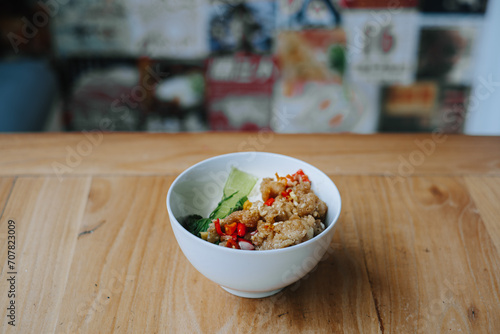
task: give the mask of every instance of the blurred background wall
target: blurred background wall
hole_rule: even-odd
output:
[[[282,133],[341,132],[369,133],[378,132],[437,132],[500,135],[500,44],[497,37],[500,32],[500,2],[481,0],[275,0],[26,0],[0,4],[0,131],[76,131],[97,129],[105,131],[258,131],[263,129]]]
[[[473,85],[473,96],[477,97],[477,105],[472,104],[465,125],[465,133],[477,135],[498,135],[500,132],[500,59],[500,39],[499,35],[500,31],[500,1],[490,1],[486,15],[482,34],[478,48],[478,55],[474,62],[475,70],[475,79]]]

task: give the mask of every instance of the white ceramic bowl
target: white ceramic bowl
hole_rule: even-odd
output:
[[[335,224],[341,211],[341,199],[338,189],[328,176],[313,166],[297,159],[278,154],[255,152],[245,152],[217,156],[198,163],[181,173],[173,183],[168,192],[166,202],[171,225],[178,243],[185,256],[199,272],[231,293],[241,297],[256,298],[269,296],[303,277],[317,265],[329,246],[333,236]],[[189,233],[179,222],[184,217],[190,214],[199,214],[205,217],[214,209],[221,198],[224,185],[232,166],[261,178],[274,176],[276,172],[280,175],[293,174],[300,168],[309,176],[314,192],[329,206],[325,223],[326,228],[321,234],[306,242],[283,249],[258,251],[241,250],[222,247],[208,242]]]

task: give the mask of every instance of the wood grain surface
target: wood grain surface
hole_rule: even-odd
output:
[[[52,164],[59,161],[64,167],[67,148],[76,150],[84,134],[0,135],[0,281],[1,333],[390,333],[500,333],[500,138],[452,136],[439,143],[429,135],[328,136],[324,135],[292,136],[275,135],[256,149],[292,155],[318,166],[330,176],[341,192],[343,208],[330,248],[318,266],[303,279],[274,296],[262,299],[244,299],[229,294],[197,272],[185,258],[175,240],[164,203],[170,184],[183,169],[207,157],[240,150],[251,134],[145,135],[106,133],[97,145],[64,173],[54,172]],[[16,316],[15,327],[8,324],[7,311],[10,270],[7,265],[8,221],[15,221],[16,230]],[[415,141],[436,146],[432,153],[416,146]]]
[[[415,134],[377,135],[375,141],[373,136],[359,135],[280,135],[266,132],[252,133],[168,134],[146,134],[136,135],[117,133],[98,133],[42,134],[0,135],[0,176],[25,175],[134,175],[176,175],[195,163],[216,155],[245,151],[264,151],[288,155],[309,162],[328,174],[337,175],[375,175],[404,176],[438,174],[475,174],[500,176],[500,137],[468,137],[453,135],[419,135]]]

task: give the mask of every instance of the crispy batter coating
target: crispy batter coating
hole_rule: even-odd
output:
[[[268,200],[270,197],[274,198],[281,194],[281,192],[285,191],[286,187],[286,185],[285,184],[281,182],[275,181],[271,178],[264,178],[261,184],[260,189],[262,194],[262,198],[264,202]]]
[[[222,226],[236,222],[241,222],[247,226],[247,233],[244,239],[251,240],[257,250],[277,249],[292,246],[308,240],[322,232],[325,228],[323,222],[326,218],[327,206],[311,189],[311,183],[300,180],[288,189],[284,182],[275,181],[271,178],[264,178],[261,184],[262,199],[265,203],[270,197],[276,200],[269,206],[260,201],[253,203],[248,209],[234,212],[224,219],[220,221]],[[210,223],[207,241],[213,242],[220,241],[221,247],[227,243],[217,234],[214,223]],[[286,196],[282,195],[287,190]]]
[[[251,208],[248,210],[244,210],[236,211],[230,214],[230,215],[223,219],[223,225],[228,224],[230,224],[234,222],[238,222],[242,223],[248,227],[251,228],[255,228],[260,218],[257,208]]]
[[[316,223],[314,218],[310,215],[302,218],[294,214],[289,220],[278,222],[272,224],[262,221],[259,223],[257,229],[258,233],[252,236],[252,241],[257,248],[261,250],[278,249],[301,243],[314,237],[314,228]]]

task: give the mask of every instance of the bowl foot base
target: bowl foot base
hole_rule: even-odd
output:
[[[282,288],[275,290],[263,292],[252,292],[240,291],[231,289],[221,286],[223,289],[232,294],[240,297],[249,298],[262,298],[271,296],[281,291],[284,288]]]

